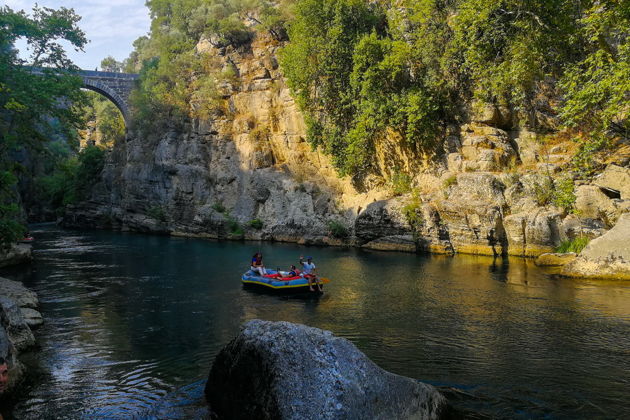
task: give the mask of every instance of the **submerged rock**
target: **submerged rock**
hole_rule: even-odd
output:
[[[630,212],[622,215],[617,223],[612,229],[602,236],[591,241],[584,249],[575,260],[564,267],[562,271],[562,275],[572,277],[605,278],[630,280]]]
[[[571,252],[569,253],[546,253],[539,256],[535,259],[535,264],[538,266],[562,266],[567,264],[573,261],[577,257],[576,253]]]
[[[212,367],[205,389],[205,394],[212,411],[223,418],[246,419],[360,419],[364,418],[377,419],[438,418],[446,406],[446,399],[431,386],[412,379],[389,373],[378,367],[346,339],[335,337],[331,332],[292,323],[254,320],[245,324],[240,334],[219,353]]]

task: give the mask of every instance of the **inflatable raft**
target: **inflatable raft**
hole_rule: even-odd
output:
[[[313,283],[314,292],[309,290],[308,280],[300,276],[290,277],[282,277],[282,271],[279,276],[277,271],[267,269],[267,276],[262,276],[250,270],[243,274],[242,279],[243,286],[251,286],[272,291],[294,293],[300,293],[304,292],[309,293],[321,293],[317,288],[316,284]],[[324,278],[320,278],[320,282],[322,285],[329,282],[329,280]]]

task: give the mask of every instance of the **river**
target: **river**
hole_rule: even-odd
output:
[[[198,396],[215,354],[237,333],[241,324],[248,319],[284,320],[327,329],[350,340],[380,366],[392,372],[426,381],[446,390],[457,407],[497,418],[590,418],[594,417],[621,418],[630,412],[630,283],[585,281],[558,278],[522,259],[507,260],[465,256],[447,257],[361,251],[356,249],[309,247],[290,244],[214,241],[98,231],[67,231],[51,226],[34,227],[36,261],[29,270],[14,270],[0,274],[23,281],[38,293],[46,323],[36,332],[40,345],[27,386],[12,411],[16,419],[47,418],[122,418],[149,415],[165,396],[183,388]],[[254,251],[262,251],[267,267],[287,266],[303,255],[312,255],[322,274],[333,279],[320,299],[304,299],[261,294],[242,289],[239,279]]]

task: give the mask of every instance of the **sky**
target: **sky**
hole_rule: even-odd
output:
[[[24,9],[28,14],[36,3],[41,7],[59,8],[60,7],[73,8],[78,15],[83,17],[78,25],[84,31],[89,42],[84,48],[84,52],[75,52],[73,48],[66,48],[67,55],[79,67],[86,70],[93,70],[100,66],[101,60],[110,55],[120,61],[126,58],[133,49],[132,43],[137,38],[148,33],[150,25],[149,12],[145,5],[145,0],[0,0],[0,4],[5,4],[15,11]],[[21,55],[28,56],[25,52],[25,43],[19,42],[16,46],[20,51]]]

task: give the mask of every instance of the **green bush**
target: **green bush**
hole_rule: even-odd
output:
[[[443,188],[446,189],[453,185],[457,185],[457,177],[456,175],[452,175],[445,179],[443,183]]]
[[[411,197],[403,208],[402,211],[405,216],[407,221],[411,227],[415,230],[417,230],[424,224],[424,220],[422,212],[422,204],[423,204],[418,192],[415,190]]]
[[[349,237],[349,231],[347,227],[341,222],[336,220],[331,220],[328,222],[329,234],[335,238],[342,239]]]
[[[543,177],[541,182],[534,182],[533,187],[534,199],[539,206],[544,206],[548,205],[552,203],[555,195],[555,189],[553,179],[548,176]]]
[[[554,205],[563,209],[568,212],[573,210],[576,199],[574,183],[571,178],[563,178],[563,179],[556,181],[554,185],[554,192],[553,203]]]
[[[393,194],[397,196],[405,194],[411,192],[411,177],[407,174],[398,170],[395,170],[391,180],[391,189]]]
[[[588,244],[590,240],[587,236],[579,236],[571,240],[563,241],[556,249],[556,253],[570,253],[568,252],[580,253]]]
[[[219,213],[225,213],[226,211],[226,209],[221,202],[216,202],[210,207]]]
[[[241,226],[238,222],[238,221],[228,214],[226,216],[228,223],[228,227],[229,229],[231,234],[235,236],[240,236],[244,234],[244,232]]]
[[[251,227],[254,229],[259,230],[263,228],[263,222],[259,219],[253,219],[248,223],[250,227]]]
[[[147,211],[147,215],[155,220],[163,223],[167,221],[167,215],[162,206],[151,206]]]
[[[65,206],[73,204],[89,198],[93,187],[100,179],[100,175],[104,167],[105,151],[96,146],[88,146],[75,156],[60,160],[50,175],[35,179],[37,193],[41,200],[45,201],[49,207],[59,214],[63,213]]]
[[[10,245],[23,237],[27,228],[18,221],[20,213],[19,208],[15,203],[10,203],[8,204],[0,204],[0,249],[9,247]]]

